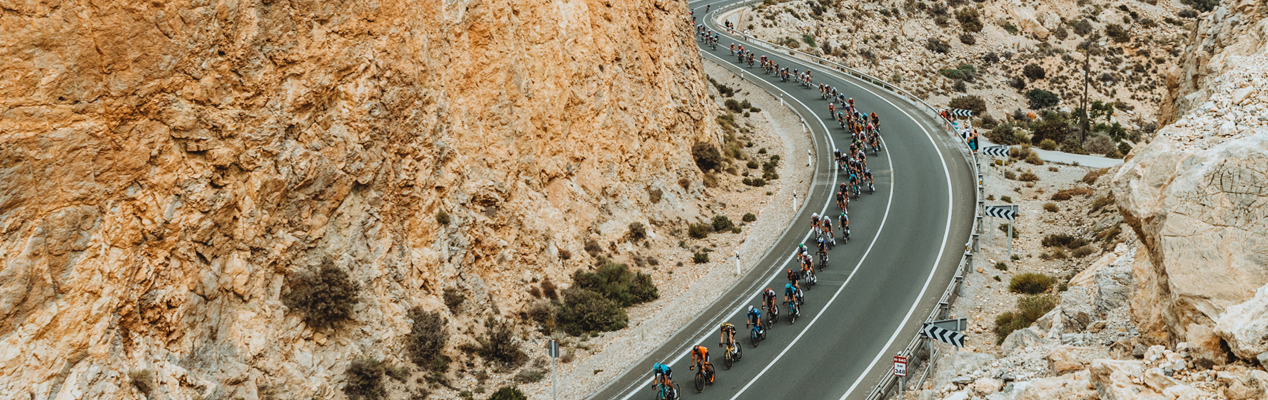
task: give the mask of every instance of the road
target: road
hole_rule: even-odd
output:
[[[854,98],[860,110],[881,115],[883,151],[867,160],[876,180],[876,192],[850,202],[852,240],[831,250],[829,266],[819,273],[819,283],[807,291],[801,319],[789,326],[786,311],[758,347],[749,346],[744,314],[748,305],[758,305],[760,288],[774,287],[781,297],[785,270],[797,266],[792,256],[798,242],[812,247],[808,226],[811,212],[837,214],[831,192],[841,181],[832,165],[832,148],[848,149],[848,133],[828,117],[827,101],[821,100],[817,89],[781,81],[773,74],[764,74],[759,67],[737,66],[726,45],[743,42],[709,20],[710,28],[723,33],[716,51],[701,46],[701,56],[745,76],[776,96],[780,96],[806,120],[818,152],[810,197],[786,232],[758,264],[715,303],[649,355],[626,366],[624,371],[591,397],[598,399],[653,399],[650,369],[655,361],[670,364],[685,399],[765,399],[794,397],[812,399],[863,399],[884,374],[889,373],[891,357],[905,346],[949,283],[970,236],[974,213],[973,175],[957,139],[943,133],[937,120],[902,98],[828,69],[775,54],[767,49],[744,45],[784,66],[814,71],[815,81],[828,83]],[[688,349],[698,344],[708,346],[718,373],[715,384],[695,393]],[[717,327],[726,320],[740,328],[737,337],[744,346],[743,358],[728,371],[723,364]],[[710,4],[714,10],[737,0],[703,0],[689,3],[698,18],[705,15],[705,7]]]

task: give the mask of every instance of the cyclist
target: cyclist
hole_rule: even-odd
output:
[[[848,215],[845,211],[839,214],[839,224],[842,228],[843,232],[843,239],[847,241],[849,240],[850,236],[849,224]]]
[[[711,4],[706,6],[706,13],[709,12],[710,8],[711,8]]]
[[[729,47],[731,56],[732,55],[733,57],[735,53],[735,46],[732,42]]]
[[[770,307],[767,309],[774,309],[774,302],[776,294],[772,289],[768,287],[763,291],[762,296],[763,305]]]
[[[721,339],[720,337],[721,342],[718,344],[725,350],[727,345],[735,345],[735,337],[736,329],[734,325],[728,322],[723,322],[720,327]]]
[[[812,213],[811,222],[812,220],[812,231],[817,237],[819,234],[819,222],[820,218],[816,211],[816,213]]]
[[[700,366],[703,370],[703,364],[709,363],[709,358],[708,351],[707,347],[700,345],[696,345],[691,349],[692,361],[692,365],[688,368],[693,371],[696,366]]]
[[[761,324],[761,314],[759,310],[752,306],[749,306],[749,310],[747,314],[746,323],[746,328],[750,327],[755,325],[757,328],[760,335],[764,330]]]
[[[672,382],[672,370],[668,365],[658,362],[653,365],[653,388],[655,392],[657,384],[663,384],[666,389],[672,393],[673,389]]]
[[[799,257],[802,255],[806,254],[808,250],[807,249],[804,243],[802,243],[798,245],[796,256]]]
[[[836,199],[838,207],[841,211],[845,211],[848,203],[848,199],[843,190],[836,192]]]
[[[797,297],[796,294],[801,290],[797,286],[792,283],[787,283],[785,287],[784,300],[785,303],[792,301],[796,301]]]
[[[831,245],[835,246],[835,239],[831,222],[829,217],[824,217],[821,221],[824,234],[825,238],[829,241]]]
[[[869,190],[874,191],[874,187],[872,174],[869,169],[865,168],[863,174],[863,179],[867,181],[869,189]]]
[[[819,238],[817,244],[818,252],[825,261],[827,258],[827,241],[823,238]]]

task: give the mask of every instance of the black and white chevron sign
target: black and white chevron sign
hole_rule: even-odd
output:
[[[965,335],[961,333],[941,328],[925,322],[920,333],[929,338],[933,339],[959,347],[963,347],[964,343]]]
[[[951,109],[951,114],[955,116],[964,117],[971,117],[974,113],[970,110],[955,109]]]
[[[1017,216],[1016,205],[1003,205],[1001,206],[986,206],[985,211],[986,215],[992,217],[1001,218],[1009,220],[1015,220]]]
[[[987,155],[1001,157],[1008,157],[1010,154],[1010,150],[1009,146],[1001,146],[992,146],[983,148],[982,152]]]

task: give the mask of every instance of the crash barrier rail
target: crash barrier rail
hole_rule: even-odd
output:
[[[957,265],[954,276],[935,307],[923,322],[928,324],[947,317],[953,304],[959,297],[965,274],[972,270],[973,259],[980,246],[978,241],[983,229],[983,179],[977,157],[964,138],[955,130],[951,121],[943,117],[940,111],[922,99],[895,85],[866,73],[815,55],[741,34],[744,41],[764,47],[769,51],[783,53],[798,59],[814,63],[878,87],[915,105],[941,124],[944,133],[955,137],[962,146],[959,150],[965,161],[972,170],[975,178],[975,213],[970,242],[965,244],[965,249]],[[908,357],[908,372],[921,370],[914,387],[920,387],[932,372],[932,363],[941,351],[931,344],[931,339],[917,333],[899,355]],[[892,368],[874,387],[865,399],[870,400],[886,399],[896,395],[901,395],[900,378],[894,375]],[[761,0],[748,0],[721,7],[708,15],[719,15],[738,8],[761,2]],[[715,20],[716,24],[721,25],[721,21]]]

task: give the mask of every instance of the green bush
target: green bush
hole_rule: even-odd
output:
[[[1054,283],[1054,279],[1044,274],[1032,273],[1024,273],[1014,276],[1011,280],[1009,286],[1009,290],[1014,293],[1029,294],[1035,294],[1044,292],[1051,288]]]
[[[1060,101],[1059,97],[1055,94],[1049,91],[1041,89],[1033,89],[1027,92],[1028,104],[1029,108],[1036,110],[1052,107],[1058,105]]]
[[[1032,322],[1037,320],[1060,304],[1060,297],[1050,294],[1036,294],[1020,297],[1017,302],[1017,307],[1020,315],[1027,320]]]
[[[451,222],[451,218],[449,214],[443,210],[439,210],[436,215],[436,221],[441,225],[447,225]]]
[[[406,351],[412,362],[421,368],[443,373],[450,360],[441,353],[449,337],[446,331],[446,321],[439,312],[428,312],[419,307],[409,310],[408,317],[413,321],[410,332],[406,337]]]
[[[811,48],[817,47],[815,43],[815,41],[812,35],[808,34],[803,34],[802,37],[803,42],[804,42]]]
[[[750,160],[746,163],[746,167],[750,169],[757,169],[759,166],[758,162],[754,160]]]
[[[966,33],[962,33],[959,37],[960,42],[966,45],[972,45],[976,44],[976,38],[972,34]]]
[[[442,295],[444,303],[450,311],[456,314],[458,309],[465,300],[466,295],[453,288],[445,288]]]
[[[646,227],[640,222],[631,222],[628,227],[629,231],[629,235],[631,239],[636,241],[641,240],[646,238]]]
[[[1219,6],[1221,0],[1181,0],[1181,3],[1189,6],[1198,11],[1203,12],[1207,12],[1212,11]]]
[[[1030,164],[1037,165],[1044,165],[1044,162],[1040,156],[1036,153],[1032,152],[1026,156],[1025,161]]]
[[[352,317],[353,308],[358,301],[359,285],[351,280],[347,273],[334,265],[332,261],[326,260],[316,269],[297,273],[287,276],[287,286],[289,290],[282,298],[283,302],[288,308],[300,311],[303,315],[303,320],[308,326],[319,329],[336,327]]]
[[[1130,41],[1131,37],[1129,32],[1119,24],[1108,24],[1106,27],[1106,36],[1113,39],[1114,42],[1119,43],[1124,43]]]
[[[527,396],[517,388],[512,386],[503,386],[493,393],[489,400],[527,400]]]
[[[1044,150],[1052,151],[1057,149],[1057,145],[1055,141],[1051,139],[1044,139],[1039,142],[1039,147]]]
[[[1082,19],[1072,24],[1071,25],[1075,33],[1081,36],[1085,36],[1091,33],[1094,29],[1090,21],[1086,19]]]
[[[697,166],[703,171],[709,171],[717,168],[722,162],[722,156],[717,147],[711,144],[704,142],[696,142],[692,148],[692,153]]]
[[[1059,299],[1054,295],[1030,295],[1017,299],[1017,310],[1001,313],[996,319],[995,332],[997,336],[997,344],[1002,343],[1006,337],[1014,331],[1028,327],[1059,304]]]
[[[601,266],[594,272],[586,272],[579,269],[573,273],[574,287],[594,291],[624,307],[655,300],[658,298],[658,290],[652,282],[650,275],[640,272],[631,272],[626,264],[614,262],[604,259]]]
[[[708,253],[702,252],[697,252],[693,254],[693,261],[698,264],[703,263],[709,263],[709,258]]]
[[[615,301],[611,300],[596,292],[579,288],[574,286],[564,290],[564,303],[560,306],[558,316],[560,328],[570,335],[577,336],[587,332],[601,331],[613,331],[625,328],[628,324],[628,317],[624,309]]]
[[[351,362],[345,373],[345,384],[343,391],[349,399],[379,399],[386,397],[386,388],[383,382],[383,378],[385,374],[385,367],[381,361],[375,360],[358,359]]]
[[[727,99],[724,103],[725,108],[733,112],[738,113],[744,111],[741,107],[739,102],[733,99]]]
[[[699,223],[697,224],[690,224],[688,228],[688,233],[691,238],[700,239],[707,238],[708,234],[712,231],[712,225],[705,223]]]
[[[1012,203],[1012,200],[1010,196],[1006,195],[1000,197],[1000,200],[1005,202],[1008,203]]]
[[[1001,261],[996,263],[994,266],[995,269],[1003,271],[1007,271],[1008,269],[1007,264]]]
[[[1000,145],[1014,145],[1030,142],[1023,133],[1017,131],[1012,123],[1005,123],[996,125],[989,131],[985,135],[993,142]]]
[[[728,217],[721,215],[716,215],[712,221],[712,228],[716,231],[720,232],[730,230],[734,225],[732,221]]]
[[[745,213],[742,218],[743,223],[744,222],[753,222],[757,220],[757,218],[754,214],[750,212],[751,213]]]
[[[1045,247],[1065,247],[1074,242],[1076,237],[1066,234],[1047,234],[1041,241],[1041,245]]]

